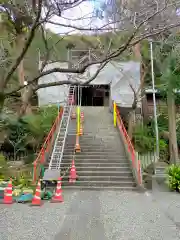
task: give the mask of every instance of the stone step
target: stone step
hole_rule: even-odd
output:
[[[115,168],[120,167],[128,167],[129,169],[129,162],[126,160],[122,160],[118,159],[109,161],[108,159],[75,159],[75,164],[78,168],[80,166],[88,168],[89,167],[96,167],[94,168],[100,167],[104,168],[109,167]],[[63,158],[61,164],[61,166],[69,166],[71,163],[73,158],[72,156],[68,158]],[[45,163],[46,168],[48,166],[50,161]],[[54,163],[53,165],[55,165]]]
[[[85,141],[81,141],[79,142],[82,147],[91,148],[103,147],[105,148],[107,147],[112,148],[117,150],[119,147],[123,147],[123,145],[121,142],[113,141],[115,142],[109,141],[111,142],[105,142],[101,141],[99,142],[93,141],[93,143],[88,142],[90,141],[84,142]],[[70,144],[68,143],[66,143],[65,146],[66,148],[70,148],[74,146],[75,144],[75,142],[74,142]]]
[[[119,187],[124,188],[128,187],[129,189],[129,187],[133,188],[131,187],[136,187],[136,184],[134,182],[130,181],[102,181],[98,180],[100,181],[76,181],[76,183],[74,183],[74,186],[91,187]],[[62,186],[70,186],[73,184],[71,184],[67,181],[63,181],[62,184]]]
[[[105,159],[99,159],[97,162],[97,159],[89,159],[83,158],[85,159],[80,159],[76,158],[75,161],[76,165],[78,162],[79,164],[84,163],[94,163],[96,164],[100,163],[104,164],[109,163],[113,164],[115,163],[117,164],[124,163],[122,164],[127,163],[129,162],[125,159],[124,160],[120,159],[107,159],[103,158]]]
[[[120,191],[124,192],[129,191],[137,191],[137,190],[136,186],[124,186],[126,187],[122,186],[82,186],[84,185],[77,186],[73,184],[70,185],[62,186],[63,192],[66,191],[71,190],[69,191],[74,190],[81,190],[85,191],[86,190],[91,191],[89,190],[96,191],[106,191],[104,190],[109,191],[107,190],[112,191]]]
[[[106,155],[102,155],[102,153],[83,153],[83,152],[75,155],[75,159],[76,163],[94,163],[96,164],[100,163],[101,164],[108,163],[112,164],[113,163],[123,163],[127,164],[128,162],[126,156],[124,156],[116,154],[117,155],[113,154],[114,155],[106,153],[104,154]],[[74,156],[74,152],[65,152],[62,158],[62,162],[66,162],[72,161],[72,160]],[[51,158],[48,158],[50,159],[46,162],[49,163]]]
[[[95,168],[98,168],[98,164],[101,168],[105,167],[104,168],[107,166],[107,167],[112,166],[120,167],[122,168],[124,166],[128,167],[129,166],[127,162],[117,162],[115,163],[113,162],[108,165],[107,164],[109,163],[107,162],[104,161],[103,163],[102,161],[101,165],[98,161],[98,163],[94,162],[95,164],[93,165],[97,167]],[[90,168],[91,166],[87,160],[87,164],[84,162],[76,161],[76,167],[82,166],[82,167],[86,168]],[[65,165],[63,161],[62,161],[60,166],[63,168],[69,167],[71,164],[72,160],[68,161],[70,162],[65,161],[66,163]],[[54,162],[51,166],[54,166],[55,168],[56,164]],[[46,167],[48,167],[49,166],[48,162],[45,166]]]
[[[122,145],[122,142],[121,141],[117,139],[116,141],[114,137],[112,140],[107,140],[99,139],[99,141],[95,140],[93,141],[85,140],[80,138],[80,144],[82,145],[86,145],[90,146],[97,145],[95,146],[100,145],[102,145],[107,146],[105,145],[109,146],[108,145],[112,146],[112,145],[116,147],[119,147],[117,146]]]
[[[102,159],[106,158],[107,159],[123,159],[127,160],[126,156],[124,155],[114,154],[110,154],[106,153],[104,154],[101,152],[90,152],[92,153],[84,152],[80,152],[82,153],[77,153],[75,156],[76,159],[82,159],[86,158],[91,159],[98,159],[98,158]],[[69,156],[71,156],[75,154],[65,153],[63,155],[64,159],[65,158]]]
[[[113,177],[118,179],[118,178],[122,179],[120,178],[124,179],[125,178],[123,177],[128,178],[132,180],[132,174],[130,170],[128,171],[124,171],[123,169],[116,171],[114,171],[106,169],[106,171],[100,171],[102,170],[97,171],[98,169],[95,170],[89,169],[91,171],[87,171],[87,169],[82,169],[76,168],[77,173],[78,177],[79,178],[83,177],[83,176],[91,178],[96,177],[100,178],[107,177],[107,180],[112,177],[113,179]],[[69,171],[67,171],[67,175],[69,176]],[[64,172],[65,172],[65,168],[64,171],[62,167],[62,172]]]
[[[108,168],[108,170],[111,169],[113,171],[117,170],[118,171],[120,169],[129,170],[129,165],[128,161],[127,163],[120,163],[122,162],[114,163],[104,163],[100,162],[102,163],[96,162],[98,163],[84,162],[86,163],[80,162],[75,162],[75,164],[76,168],[81,169],[81,168],[84,169],[84,168],[87,169],[98,169],[102,171],[106,171]],[[69,167],[69,163],[67,163],[66,161],[61,163],[61,167],[64,168]],[[69,161],[70,163],[71,165],[71,161]]]
[[[113,151],[124,151],[124,146],[122,144],[118,144],[117,146],[112,143],[108,144],[100,143],[99,144],[97,143],[96,145],[92,146],[92,144],[83,144],[79,143],[81,148],[84,149],[88,150],[95,149],[101,149],[102,151],[108,149],[106,150]],[[65,144],[65,149],[74,149],[76,143],[74,143],[74,144],[70,146],[66,145]]]
[[[85,129],[84,128],[83,135],[81,135],[81,138],[84,139],[88,139],[93,137],[97,139],[113,139],[115,136],[119,138],[120,134],[115,130],[116,131],[107,130],[109,129],[103,130],[88,130],[88,131]]]
[[[111,156],[113,159],[114,155],[115,157],[119,156],[120,157],[122,156],[124,159],[125,155],[125,154],[121,152],[121,153],[112,152],[108,152],[107,150],[107,152],[99,151],[95,152],[95,151],[88,152],[84,152],[82,148],[80,153],[76,153],[76,156],[83,156],[89,154],[87,155],[94,156],[103,156],[101,155]]]
[[[120,154],[124,153],[124,151],[119,149],[120,150],[114,151],[116,150],[106,149],[102,149],[98,148],[94,149],[84,149],[84,148],[80,146],[81,150],[81,154],[85,153],[90,154],[95,154],[93,153],[102,154],[117,155],[122,155]],[[64,150],[64,154],[67,153],[67,154],[70,153],[74,152],[74,148],[70,149],[66,149]],[[80,155],[79,153],[78,155]]]
[[[78,176],[77,181],[83,182],[90,181],[108,181],[112,182],[113,185],[113,182],[119,181],[124,182],[122,181],[128,182],[126,181],[133,182],[132,180],[132,176],[124,175],[120,175],[120,173],[118,177],[118,175],[81,175],[79,172]],[[69,174],[67,170],[67,174],[63,177],[64,182],[65,181],[69,179]]]
[[[78,164],[84,164],[84,165],[86,164],[93,163],[97,165],[100,164],[98,165],[102,164],[104,166],[105,164],[109,164],[108,163],[113,165],[114,164],[126,164],[130,163],[126,160],[115,159],[111,160],[107,159],[80,159],[76,158],[75,161],[76,166]],[[64,160],[63,158],[62,163],[67,161],[68,160]],[[71,159],[70,159],[71,161],[73,160]]]
[[[94,140],[100,140],[102,139],[104,141],[109,141],[113,140],[112,141],[116,138],[119,139],[120,142],[120,134],[116,132],[117,133],[102,132],[104,133],[100,132],[95,132],[92,134],[91,135],[86,132],[83,132],[85,133],[81,136],[80,137],[81,140],[85,141],[90,140],[91,142],[94,137]]]

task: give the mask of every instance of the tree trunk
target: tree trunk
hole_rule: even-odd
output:
[[[141,61],[142,57],[141,55],[141,51],[140,48],[141,50],[140,45],[141,47],[140,43],[138,43],[132,47],[133,52],[136,60],[139,61]]]
[[[145,80],[145,78],[147,71],[145,64],[142,61],[141,63],[140,70],[140,74],[141,90],[141,105],[142,111],[143,121],[146,122],[148,121],[149,114],[148,113],[148,105],[146,93],[143,91]]]
[[[141,83],[140,88],[136,93],[136,90],[131,86],[134,96],[134,99],[132,105],[132,110],[130,110],[128,118],[128,134],[131,140],[132,140],[134,128],[136,121],[136,113],[137,105],[138,101],[137,96],[141,90],[141,85],[142,85]],[[139,43],[132,47],[132,48],[135,58],[135,59],[141,63],[141,58],[140,43]],[[141,77],[140,75],[141,80],[142,82],[142,75]],[[140,74],[141,75],[141,71]]]
[[[131,140],[132,140],[134,129],[135,124],[136,120],[136,109],[132,109],[129,114],[128,121],[128,134]]]
[[[32,110],[30,101],[32,94],[32,88],[29,86],[28,86],[21,90],[22,107],[21,107],[19,115],[21,116],[27,113],[32,113]],[[25,80],[24,67],[24,60],[23,58],[18,67],[18,76],[20,85],[24,85]],[[25,35],[23,34],[19,34],[16,39],[17,50],[18,49],[20,50],[24,45],[24,41]]]
[[[178,148],[177,143],[176,126],[176,117],[175,104],[174,95],[171,89],[168,92],[167,96],[168,114],[169,132],[169,147],[170,159],[170,163],[179,163]]]
[[[20,110],[19,117],[21,117],[25,114],[31,114],[32,112],[32,108],[30,102],[31,98],[33,93],[32,88],[31,86],[27,86],[24,91],[24,94],[22,96],[22,105]]]

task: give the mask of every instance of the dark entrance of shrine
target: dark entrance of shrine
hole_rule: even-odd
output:
[[[110,89],[109,85],[86,85],[88,86],[84,86],[80,87],[80,91],[81,105],[84,106],[108,106],[109,104],[109,93]],[[78,101],[78,92],[76,89],[76,105]]]

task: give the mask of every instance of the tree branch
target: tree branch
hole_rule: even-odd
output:
[[[18,57],[17,58],[15,62],[10,69],[4,79],[3,83],[3,87],[5,88],[7,84],[14,72],[17,68],[19,65],[21,61],[24,57],[27,51],[30,46],[33,39],[34,38],[36,29],[39,25],[38,25],[40,17],[41,17],[42,1],[43,0],[39,0],[38,6],[38,10],[36,18],[32,27],[28,38],[22,51]]]

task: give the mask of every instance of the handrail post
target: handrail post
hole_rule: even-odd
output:
[[[141,164],[139,159],[138,161],[138,176],[140,186],[142,183],[142,177]]]
[[[117,108],[116,103],[117,102],[113,101],[113,117],[114,123],[114,127],[116,127],[117,123],[117,113],[116,112]]]
[[[135,155],[136,166],[136,170],[137,178],[140,186],[141,184],[142,186],[142,174],[141,165],[141,161],[139,159],[139,155],[137,151]]]
[[[43,147],[42,150],[40,162],[41,164],[44,163],[45,153],[45,151]]]
[[[80,135],[80,108],[81,107],[77,106],[77,134]]]
[[[113,117],[114,123],[114,127],[116,127],[117,123],[117,106],[115,101],[113,101]]]
[[[80,97],[80,87],[79,84],[77,88],[79,89],[77,89],[78,93],[78,97],[77,108],[77,134],[80,135],[80,104],[81,106]]]

